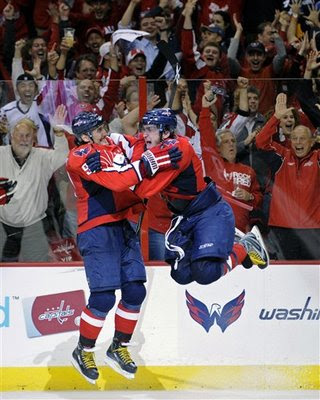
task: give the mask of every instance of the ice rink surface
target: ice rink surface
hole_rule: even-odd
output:
[[[310,400],[320,400],[320,392],[311,390],[305,391],[220,391],[188,391],[99,391],[85,391],[33,392],[4,392],[0,393],[0,400],[45,400],[49,399],[70,400],[94,400],[98,399],[115,400],[137,400],[141,399],[148,400],[226,400]]]

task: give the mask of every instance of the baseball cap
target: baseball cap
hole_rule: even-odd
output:
[[[106,36],[105,35],[104,30],[98,26],[92,26],[94,27],[90,27],[86,32],[85,36],[86,40],[87,40],[90,34],[94,32],[97,33],[102,37]]]
[[[219,27],[213,24],[207,26],[205,25],[204,24],[201,28],[202,31],[208,30],[209,31],[212,33],[215,33],[219,35],[223,38],[224,38],[224,30]]]
[[[32,81],[36,83],[36,82],[33,76],[29,74],[25,73],[20,75],[19,75],[17,79],[17,84],[23,81]]]
[[[146,11],[147,12],[141,13],[141,18],[148,17],[164,16],[164,10],[160,7],[158,6],[154,8]]]
[[[63,0],[63,4],[64,3],[71,9],[72,8],[74,4],[74,0]]]
[[[106,56],[110,51],[111,42],[109,41],[104,43],[100,46],[99,51],[99,53],[102,58]]]
[[[262,54],[265,54],[265,49],[264,45],[260,42],[256,41],[251,43],[247,46],[246,51],[247,53],[258,52]]]
[[[139,55],[142,55],[146,60],[146,56],[142,49],[133,49],[131,50],[130,50],[126,58],[126,64],[128,65],[133,59]]]

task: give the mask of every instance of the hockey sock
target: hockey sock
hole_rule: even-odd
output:
[[[140,313],[140,306],[134,306],[130,307],[129,305],[124,306],[122,302],[120,301],[116,310],[115,317],[115,338],[122,342],[129,342],[134,331],[136,325],[138,321]]]
[[[253,265],[249,257],[245,248],[239,243],[235,243],[229,257],[227,261],[224,265],[224,274],[225,274],[233,269],[238,265],[242,264],[245,268],[249,268]]]
[[[100,318],[95,315],[86,307],[81,314],[80,327],[80,343],[85,347],[94,347],[97,338],[104,324],[105,318]]]

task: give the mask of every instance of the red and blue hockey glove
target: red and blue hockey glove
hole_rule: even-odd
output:
[[[172,147],[168,150],[169,149],[161,149],[158,147],[156,147],[146,151],[142,154],[140,166],[140,170],[143,177],[152,177],[158,172],[169,169],[177,169],[178,167],[177,162],[181,160],[182,156],[182,152],[176,147]]]
[[[15,193],[13,193],[17,183],[16,181],[13,181],[6,178],[0,177],[0,205],[3,205],[9,203],[14,194]]]
[[[86,160],[86,164],[88,167],[89,171],[93,173],[98,172],[102,170],[101,159],[100,153],[99,151],[95,151],[87,156]]]

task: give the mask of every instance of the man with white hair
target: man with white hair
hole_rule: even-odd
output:
[[[1,262],[30,261],[48,261],[48,242],[45,234],[46,214],[48,203],[48,195],[47,186],[53,173],[64,164],[68,153],[68,144],[63,131],[55,129],[55,138],[54,149],[46,149],[34,147],[38,128],[30,118],[23,118],[13,127],[10,145],[0,147],[0,175],[4,176],[13,181],[17,181],[14,196],[9,203],[0,208],[0,237],[6,241],[0,244],[2,248]],[[58,107],[57,113],[64,113],[64,108]]]

